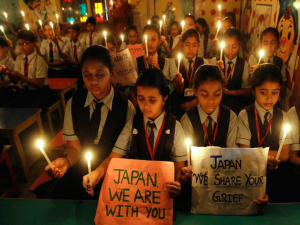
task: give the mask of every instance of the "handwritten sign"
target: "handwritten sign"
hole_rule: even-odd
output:
[[[130,53],[128,49],[126,49],[114,54],[111,55],[115,67],[114,70],[114,76],[113,83],[116,84],[123,86],[127,86],[128,85],[132,86],[135,84],[137,77],[137,73],[131,57]]]
[[[130,225],[141,224],[145,225],[148,224],[172,224],[173,218],[173,199],[170,198],[164,190],[164,183],[167,181],[174,181],[174,163],[168,162],[123,159],[113,158],[108,167],[103,183],[99,198],[95,221],[96,224],[132,224]]]
[[[266,189],[266,180],[267,158],[269,148],[259,149],[248,149],[209,147],[192,147],[192,168],[193,172],[192,183],[192,205],[191,209],[192,213],[226,215],[248,215],[257,214],[257,208],[253,205],[253,201],[264,196]]]
[[[127,45],[127,47],[129,50],[133,60],[141,56],[144,56],[145,55],[145,51],[143,45],[141,44],[136,44],[134,45]]]

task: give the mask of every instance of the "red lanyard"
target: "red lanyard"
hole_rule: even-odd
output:
[[[227,74],[227,67],[225,67],[225,83],[227,86],[228,81],[231,76],[232,72],[234,68],[234,63],[228,75]]]
[[[261,146],[269,132],[272,124],[273,117],[271,117],[269,122],[267,130],[265,135],[261,140],[260,137],[260,132],[258,118],[257,110],[255,106],[254,105],[255,113],[256,127],[258,142],[259,143],[258,146],[259,147]]]
[[[89,35],[90,46],[92,46],[93,42],[93,34],[91,35]]]
[[[147,64],[145,56],[143,57],[145,68],[146,69],[148,69],[148,64]]]
[[[143,122],[145,133],[145,134],[148,150],[152,160],[154,160],[155,155],[157,148],[158,143],[163,129],[164,128],[165,120],[165,116],[164,118],[160,129],[156,140],[155,145],[153,152],[152,153],[152,148],[151,150],[148,134],[147,129],[145,124],[144,117],[143,118]]]
[[[183,61],[183,65],[185,69],[188,81],[189,81],[189,86],[192,79],[195,67],[195,62],[196,58],[193,62],[193,67],[192,68],[191,75],[189,78],[189,74],[186,66],[184,62]]]
[[[35,58],[32,58],[29,62],[26,68],[25,67],[25,61],[24,64],[24,75],[25,77],[28,72],[29,68],[29,67],[31,63],[31,61]]]
[[[213,138],[213,142],[211,143],[209,139],[207,129],[205,124],[205,120],[202,125],[203,125],[203,127],[206,137],[208,141],[209,146],[213,146],[214,144],[215,139],[217,134],[218,128],[218,124],[220,112],[220,108],[219,107],[218,115],[218,119],[217,124],[215,129]]]
[[[73,55],[73,59],[77,61],[78,61],[78,57],[77,56],[78,50],[80,46],[77,46],[76,49],[76,56],[75,53],[75,48],[72,46],[76,45],[76,43],[73,44],[75,45],[71,46]],[[72,42],[71,43],[72,45]]]

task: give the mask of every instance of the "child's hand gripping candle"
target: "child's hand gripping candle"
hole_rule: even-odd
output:
[[[48,163],[51,168],[51,169],[55,169],[54,168],[51,162],[48,157],[43,148],[44,146],[44,142],[42,140],[38,140],[36,143],[36,145],[40,150],[44,156],[44,157]]]
[[[190,159],[191,151],[190,153],[191,140],[189,139],[186,140],[187,152],[188,170],[192,169],[191,168],[191,164],[190,160],[192,159]]]
[[[219,31],[220,31],[221,26],[221,22],[219,19],[217,26],[217,32],[215,36],[215,39],[217,39]]]
[[[3,26],[0,26],[0,29],[3,33],[6,40],[8,40],[8,39],[4,31],[4,30]]]
[[[179,73],[180,65],[181,60],[182,56],[179,52],[178,57],[178,68],[177,73]]]
[[[221,19],[221,5],[219,3],[218,7],[219,11],[219,16]]]
[[[105,41],[105,46],[107,49],[107,32],[105,30],[103,33]]]
[[[5,12],[3,12],[6,22],[7,20],[7,13]]]
[[[264,50],[260,50],[259,55],[259,57],[258,66],[260,62],[265,53]]]
[[[92,156],[91,152],[87,152],[86,155],[87,162],[88,166],[89,179],[89,183],[91,187],[92,186],[92,182],[91,169],[91,160]]]
[[[288,124],[286,124],[284,128],[284,132],[283,135],[278,151],[276,156],[276,160],[278,160],[283,146],[284,142],[288,132],[290,131],[290,125]]]
[[[59,16],[60,15],[56,14],[57,25],[59,25]]]
[[[148,56],[148,48],[147,39],[147,35],[144,36],[145,44],[146,52],[146,56]]]
[[[225,44],[225,43],[223,40],[220,44],[220,60],[222,60],[222,54]]]

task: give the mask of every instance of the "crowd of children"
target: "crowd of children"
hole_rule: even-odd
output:
[[[181,186],[191,182],[191,171],[186,168],[187,155],[184,143],[185,137],[191,138],[195,146],[216,146],[232,148],[241,148],[270,147],[267,164],[267,194],[254,202],[262,212],[269,198],[274,202],[300,200],[298,188],[300,188],[300,106],[294,106],[287,113],[280,109],[280,101],[286,80],[286,69],[282,59],[276,56],[276,50],[279,45],[279,34],[277,29],[269,27],[262,32],[260,39],[260,48],[265,50],[266,54],[259,62],[257,54],[251,55],[248,62],[242,57],[240,33],[235,27],[234,13],[228,13],[222,21],[222,31],[213,41],[209,37],[210,28],[204,18],[195,19],[191,14],[184,17],[185,25],[183,31],[177,20],[170,25],[170,33],[168,34],[166,25],[159,29],[159,16],[152,17],[151,24],[146,25],[141,32],[134,24],[126,29],[124,42],[118,43],[113,35],[108,35],[106,40],[95,30],[96,22],[91,16],[86,22],[87,34],[80,38],[80,27],[76,24],[68,25],[68,38],[61,36],[62,28],[60,24],[52,29],[48,20],[36,34],[22,28],[16,33],[17,39],[16,49],[12,48],[12,41],[0,38],[0,62],[1,66],[0,95],[0,107],[45,107],[45,100],[49,95],[48,78],[58,77],[63,78],[74,77],[79,79],[80,91],[68,102],[65,114],[63,139],[67,141],[65,155],[52,161],[54,169],[49,166],[45,168],[50,177],[59,178],[51,198],[87,198],[85,191],[89,194],[98,196],[101,182],[111,158],[124,157],[148,160],[173,161],[176,173],[175,180],[166,183],[165,188],[168,194],[174,198],[182,194]],[[129,102],[125,93],[111,84],[114,74],[114,66],[109,54],[114,54],[128,45],[139,44],[148,45],[148,54],[135,59],[134,64],[139,75],[135,87],[130,87]],[[97,160],[93,164],[92,180],[93,188],[89,184],[89,178],[80,162],[85,149],[90,146],[94,147]],[[275,159],[282,137],[283,127],[285,123],[290,123],[293,131],[287,134],[279,160]],[[219,44],[221,40],[225,42],[224,51],[221,59]],[[183,55],[180,61],[176,58],[179,52]],[[9,57],[9,47],[14,60]],[[149,38],[145,44],[144,35]],[[37,37],[43,39],[38,42]]]

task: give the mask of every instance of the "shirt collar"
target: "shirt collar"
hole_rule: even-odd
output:
[[[157,118],[153,121],[155,124],[157,129],[158,129],[162,126],[163,120],[165,116],[165,111],[163,111],[158,118]],[[145,123],[146,126],[149,120],[150,121],[152,120],[147,117],[143,115]]]
[[[272,64],[273,60],[274,56],[273,56],[270,58],[265,55],[262,57],[262,61],[263,59],[264,63],[267,63],[269,59],[270,59],[270,60]]]
[[[78,41],[74,43],[72,40],[71,44],[73,48],[74,44],[77,46],[75,47],[78,47],[80,43],[79,44],[79,40],[76,40]]]
[[[266,112],[267,112],[267,110],[263,109],[257,102],[256,100],[255,102],[255,106],[257,110],[258,114],[261,119],[261,121],[264,121],[264,117]],[[273,107],[269,110],[268,111],[269,112],[271,117],[273,116]]]
[[[187,59],[187,58],[183,56],[184,63],[187,65],[189,64],[189,59]],[[195,61],[196,56],[192,59],[190,60],[193,60],[193,64]]]
[[[107,96],[105,96],[102,100],[98,101],[89,90],[88,93],[84,107],[86,107],[93,103],[93,102],[95,99],[98,103],[103,102],[104,105],[107,106],[110,111],[112,111],[112,106],[114,95],[114,89],[111,85],[111,87],[110,91]]]
[[[35,50],[34,52],[27,56],[27,57],[29,61],[33,59],[36,55],[36,54]],[[26,57],[26,55],[24,55],[23,59],[27,58]]]
[[[200,104],[197,105],[198,109],[198,112],[200,116],[200,119],[202,124],[206,121],[208,116],[212,116],[211,117],[216,124],[218,122],[218,118],[219,106],[215,109],[213,113],[210,114],[210,115],[205,112],[200,105]]]
[[[225,57],[225,67],[227,65],[228,61],[232,61],[234,64],[235,65],[236,65],[237,57],[237,56],[231,60],[229,59],[224,55]]]

